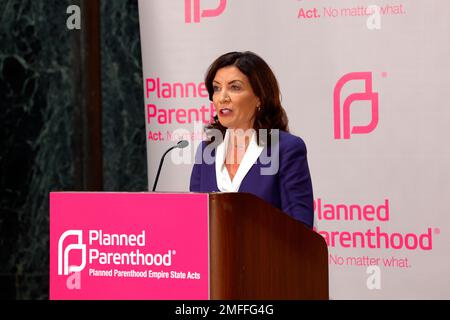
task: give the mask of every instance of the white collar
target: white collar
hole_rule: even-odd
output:
[[[218,145],[216,149],[215,168],[217,185],[220,191],[225,192],[238,192],[240,186],[247,173],[256,162],[265,147],[257,145],[256,136],[255,131],[251,136],[249,144],[242,159],[238,169],[232,181],[231,180],[227,169],[225,165],[225,160],[226,152],[230,138],[230,132],[227,130],[223,141]]]

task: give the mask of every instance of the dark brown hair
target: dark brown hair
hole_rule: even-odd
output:
[[[259,129],[267,129],[270,133],[270,129],[278,129],[281,131],[289,131],[288,126],[288,119],[285,111],[281,104],[280,96],[280,92],[277,80],[269,65],[260,57],[254,53],[249,51],[243,52],[230,52],[222,55],[215,60],[209,67],[205,77],[205,83],[209,96],[210,101],[213,101],[213,96],[214,92],[213,85],[213,81],[218,70],[224,67],[231,66],[237,67],[248,78],[254,93],[260,100],[260,110],[256,110],[254,128],[257,134],[257,141],[260,141],[259,133]],[[219,129],[224,136],[226,128],[221,125],[216,114],[211,124],[206,127],[206,132],[209,129]]]

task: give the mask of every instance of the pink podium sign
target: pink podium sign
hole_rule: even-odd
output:
[[[149,299],[158,300],[203,300],[209,298],[209,265],[208,194],[125,193],[90,192],[51,192],[50,197],[50,299],[55,300],[81,299],[86,300],[126,300],[130,299],[139,300]]]

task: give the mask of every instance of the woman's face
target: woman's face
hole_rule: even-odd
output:
[[[219,121],[225,127],[231,129],[241,129],[245,130],[253,128],[256,110],[260,103],[260,99],[255,95],[247,76],[240,71],[236,66],[227,66],[218,70],[213,81],[213,86],[214,92],[213,97],[213,101]]]

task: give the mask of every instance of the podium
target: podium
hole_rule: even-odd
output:
[[[210,241],[210,285],[211,299],[328,299],[328,252],[326,243],[322,236],[311,230],[281,211],[255,196],[247,193],[221,193],[209,195]]]
[[[321,236],[281,211],[252,194],[244,193],[157,193],[51,192],[50,197],[50,299],[124,299],[229,300],[328,299],[328,255],[326,242]]]

